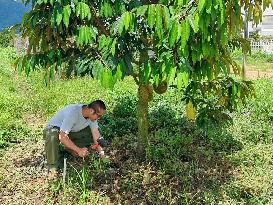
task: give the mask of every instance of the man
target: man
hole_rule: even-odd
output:
[[[100,100],[97,100],[87,105],[79,104],[74,104],[68,105],[63,108],[56,113],[49,121],[46,126],[43,132],[45,143],[45,152],[49,171],[57,171],[60,167],[61,160],[60,159],[60,143],[64,145],[65,149],[72,153],[74,155],[84,158],[89,154],[87,146],[88,147],[91,145],[92,141],[97,145],[95,146],[101,157],[104,157],[104,153],[101,146],[99,145],[97,141],[100,137],[97,120],[105,114],[106,108],[104,102]]]

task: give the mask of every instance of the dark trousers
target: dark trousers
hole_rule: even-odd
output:
[[[43,131],[43,135],[45,142],[45,154],[48,166],[53,168],[55,167],[56,168],[60,167],[61,160],[60,155],[60,147],[61,149],[59,138],[59,128],[55,127],[51,128],[45,128]],[[90,146],[92,142],[91,143],[92,136],[90,127],[89,126],[77,132],[70,132],[68,135],[71,141],[76,145],[81,148]]]

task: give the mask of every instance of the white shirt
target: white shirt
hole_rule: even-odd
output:
[[[48,122],[46,127],[51,127],[55,126],[60,128],[60,131],[62,131],[69,135],[69,132],[77,132],[87,127],[88,126],[90,126],[90,128],[98,128],[98,124],[97,121],[91,121],[88,117],[87,119],[83,117],[82,112],[82,108],[83,104],[72,104],[66,106],[57,112]]]

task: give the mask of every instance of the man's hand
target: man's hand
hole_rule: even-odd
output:
[[[87,156],[89,153],[88,148],[79,148],[79,150],[77,152],[78,156],[83,158]]]
[[[100,158],[105,158],[106,157],[104,151],[102,149],[99,153]]]

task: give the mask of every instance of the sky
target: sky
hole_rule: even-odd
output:
[[[25,13],[29,10],[30,6],[26,7],[24,5],[20,0],[19,1],[11,0],[0,0],[0,30],[2,30],[15,24],[20,23],[22,18]]]

